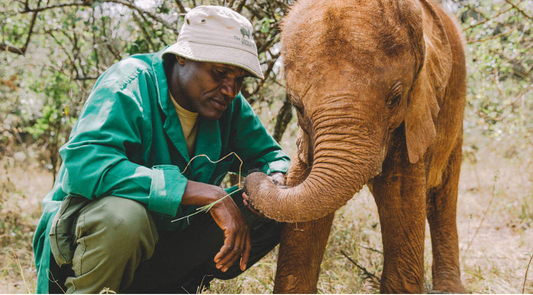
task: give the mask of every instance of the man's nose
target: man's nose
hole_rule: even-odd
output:
[[[227,96],[231,99],[235,98],[240,90],[238,87],[235,79],[227,79],[223,84],[221,88],[221,93]]]

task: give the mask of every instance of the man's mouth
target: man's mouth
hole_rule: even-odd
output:
[[[224,101],[216,99],[212,99],[213,104],[217,110],[224,111],[227,107],[227,103]]]

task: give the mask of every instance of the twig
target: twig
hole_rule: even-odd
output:
[[[288,125],[292,118],[292,105],[289,98],[287,94],[285,96],[285,100],[276,117],[276,123],[274,129],[273,136],[275,140],[279,143],[280,143],[284,133]]]
[[[12,46],[9,45],[4,43],[0,43],[0,51],[9,51],[9,52],[21,55],[24,55],[24,51],[22,49]]]
[[[508,0],[504,0],[509,4],[515,9],[528,19],[533,20],[533,17],[529,15],[517,6],[518,5],[522,2],[521,1],[517,4],[514,4],[512,1]]]
[[[500,10],[500,12],[498,14],[494,15],[490,18],[484,19],[486,20],[481,21],[469,26],[469,27],[464,28],[463,31],[466,31],[478,26],[482,25],[487,22],[495,19],[499,16],[513,9],[512,7],[505,10]]]
[[[382,254],[383,254],[383,252],[379,250],[373,248],[360,245],[358,246],[361,248],[363,248],[377,253]]]
[[[180,0],[175,0],[176,3],[181,13],[187,13],[186,9],[185,8],[181,2]]]
[[[498,177],[499,170],[498,170],[495,175],[493,185],[491,197],[488,205],[484,213],[479,225],[476,230],[473,237],[472,238],[469,242],[465,251],[461,259],[461,263],[464,263],[464,259],[466,255],[466,254],[471,246],[479,231],[480,230],[489,210],[493,201],[495,193],[495,188]]]
[[[178,29],[170,24],[168,22],[157,15],[148,11],[146,11],[142,9],[131,3],[121,0],[105,0],[104,2],[121,4],[122,5],[131,9],[139,12],[139,13],[148,15],[151,18],[164,26],[172,31],[177,35],[179,34]]]
[[[185,216],[170,221],[173,222],[179,221],[184,219],[188,219],[193,216],[202,212],[206,213],[217,204],[221,202],[225,199],[233,194],[238,191],[237,189],[214,202],[198,208],[195,210],[198,211]],[[192,158],[188,163],[181,173],[183,174],[188,168],[192,162],[194,160],[199,157],[205,157],[210,162],[214,164],[218,163],[230,156],[233,155],[238,158],[240,162],[239,171],[238,176],[239,174],[239,189],[241,188],[241,174],[243,162],[241,158],[234,152],[232,152],[227,155],[223,157],[216,161],[212,161],[208,156],[204,154],[198,155]]]
[[[468,40],[467,43],[470,44],[480,43],[488,41],[502,37],[510,34],[516,30],[517,29],[512,29],[508,31],[500,34],[489,37],[482,39],[472,40]]]
[[[25,10],[19,12],[22,14],[28,13],[35,12],[35,13],[51,9],[66,7],[75,6],[82,6],[89,7],[91,6],[90,3],[86,2],[81,2],[77,3],[69,3],[53,5],[49,6],[39,7],[35,9],[27,9],[27,6]]]
[[[525,294],[525,288],[527,280],[528,273],[531,263],[533,259],[533,255],[531,255],[529,262],[527,266],[526,273],[525,271],[525,276],[523,285],[522,294]]]
[[[25,55],[25,53],[29,45],[33,31],[36,20],[38,13],[39,12],[35,12],[33,15],[30,26],[26,42],[22,49]],[[41,3],[42,0],[39,0],[37,4],[37,7],[39,7]],[[27,2],[26,5],[28,4]]]
[[[66,294],[65,290],[62,287],[59,283],[60,282],[56,279],[55,278],[53,274],[50,270],[51,269],[47,269],[47,273],[48,279],[49,281],[55,283],[63,293],[64,294]]]
[[[246,2],[246,0],[241,0],[238,5],[236,9],[235,10],[236,12],[241,13],[242,10]]]
[[[24,286],[26,289],[27,294],[33,293],[30,290],[23,271],[22,266],[19,259],[17,255],[14,251],[10,250],[8,251],[11,252],[12,252],[13,257],[15,260],[21,276],[23,281]]]
[[[118,294],[115,291],[107,287],[105,287],[98,293],[101,294]]]
[[[91,22],[93,42],[93,52],[95,57],[95,61],[96,67],[95,65],[96,70],[96,74],[98,77],[100,72],[99,69],[99,61],[97,45],[95,27],[95,11],[93,8],[92,13],[92,20]]]
[[[375,279],[378,283],[381,283],[381,279],[374,274],[370,272],[365,268],[362,266],[361,266],[358,264],[343,251],[345,250],[341,250],[341,253],[351,262],[358,268],[362,271],[364,272],[364,273],[367,277]]]
[[[151,37],[146,30],[144,25],[140,19],[137,15],[138,12],[133,12],[132,14],[135,21],[137,23],[145,37],[148,43],[151,48],[151,50],[156,50],[156,48],[153,43],[151,39]]]

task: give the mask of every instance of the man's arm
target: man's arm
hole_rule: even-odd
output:
[[[131,199],[145,204],[151,212],[173,217],[178,213],[182,196],[188,181],[181,173],[179,167],[172,165],[162,165],[149,168],[134,162],[136,158],[138,162],[146,152],[145,149],[152,139],[151,128],[152,120],[145,115],[151,111],[149,105],[143,105],[141,98],[155,95],[136,83],[121,85],[115,81],[101,78],[93,90],[73,131],[69,142],[60,149],[65,169],[61,185],[63,191],[67,194],[93,199],[111,195]]]

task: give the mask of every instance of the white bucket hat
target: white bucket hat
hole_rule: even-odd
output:
[[[167,48],[163,53],[163,55],[170,53],[189,59],[202,62],[213,62],[233,65],[246,70],[256,77],[263,79],[264,77],[259,63],[256,45],[253,39],[253,28],[250,22],[244,17],[238,13],[226,7],[218,6],[198,6],[187,13],[185,17],[185,22],[180,32],[176,43]]]

